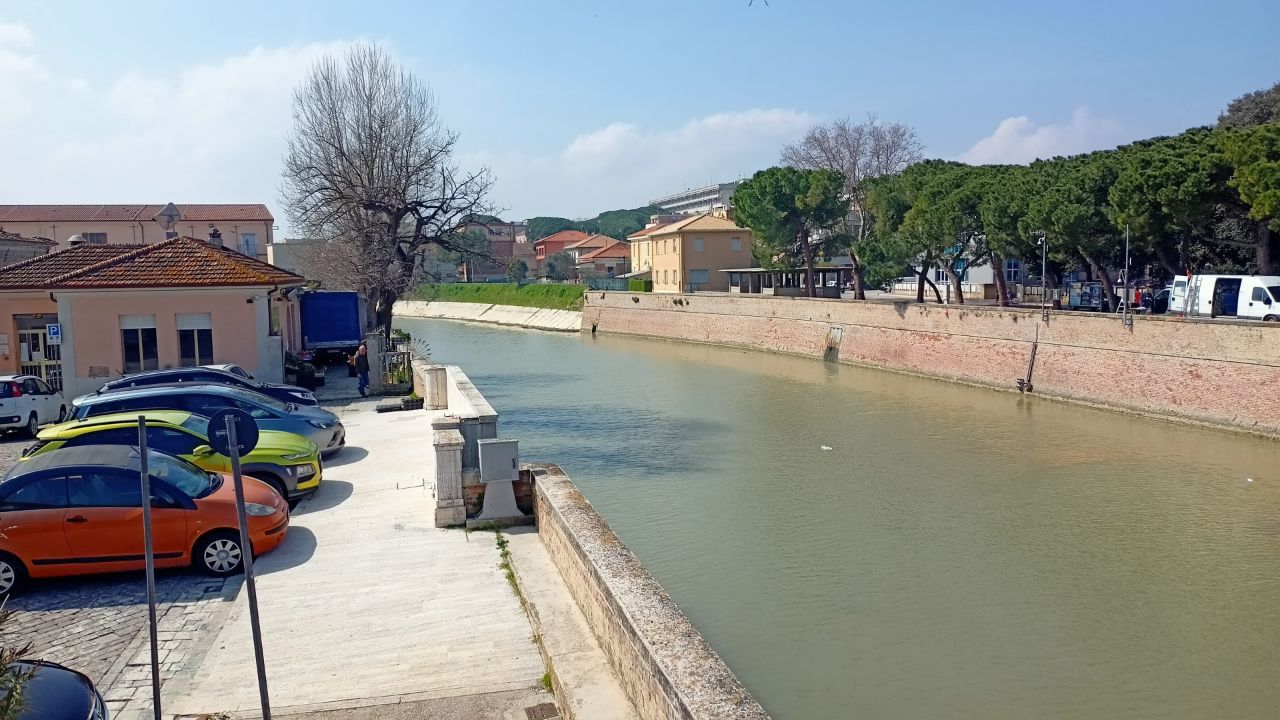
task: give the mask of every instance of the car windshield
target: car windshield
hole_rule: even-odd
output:
[[[279,412],[284,413],[292,412],[295,408],[288,404],[271,397],[256,392],[248,391],[244,391],[234,388],[229,388],[232,393],[248,401]]]
[[[150,475],[173,485],[192,498],[202,498],[214,489],[214,476],[179,458],[154,451],[148,451],[148,464]]]
[[[1274,300],[1280,302],[1280,285],[1275,285],[1273,286],[1268,286],[1267,290],[1270,294]]]
[[[208,430],[209,422],[207,418],[199,415],[191,415],[181,423],[184,428],[207,440],[209,436]]]

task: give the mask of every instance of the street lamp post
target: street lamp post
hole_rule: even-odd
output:
[[[1042,267],[1041,278],[1042,288],[1041,301],[1042,309],[1042,321],[1047,323],[1049,318],[1049,313],[1047,303],[1047,244],[1044,231],[1036,231],[1038,234],[1038,243],[1041,247],[1042,251]]]

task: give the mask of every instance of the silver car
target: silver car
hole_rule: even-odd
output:
[[[180,410],[207,417],[224,408],[236,407],[250,414],[262,429],[284,431],[307,437],[320,448],[322,456],[333,456],[345,446],[345,428],[335,414],[322,408],[288,403],[245,389],[223,385],[191,382],[128,388],[86,395],[76,399],[74,417],[79,420],[109,413],[161,409]]]

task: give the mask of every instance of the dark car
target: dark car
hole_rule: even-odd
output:
[[[1141,306],[1145,308],[1149,314],[1164,314],[1168,312],[1171,292],[1167,287],[1153,294],[1144,292],[1141,302]]]
[[[109,720],[109,712],[101,695],[87,676],[55,663],[36,660],[19,660],[9,667],[10,674],[34,672],[23,687],[24,704],[17,716],[18,720]]]
[[[278,400],[251,390],[230,385],[192,382],[157,385],[102,391],[79,397],[75,401],[74,419],[82,420],[107,414],[143,410],[180,410],[208,418],[223,408],[236,407],[250,414],[261,429],[281,431],[300,435],[314,442],[325,457],[335,454],[345,446],[345,428],[336,414],[316,406],[303,406]]]
[[[226,370],[204,367],[188,367],[146,371],[133,374],[106,383],[96,392],[100,393],[115,390],[153,385],[188,382],[213,383],[239,387],[269,396],[283,402],[306,406],[314,406],[318,404],[314,395],[304,388],[288,385],[263,383]]]

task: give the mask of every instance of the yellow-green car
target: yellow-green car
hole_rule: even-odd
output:
[[[214,452],[209,444],[208,419],[188,412],[168,410],[148,410],[101,415],[51,426],[37,433],[37,441],[24,452],[23,459],[61,448],[88,445],[137,445],[137,417],[145,416],[148,429],[147,442],[150,448],[181,457],[208,471],[230,473],[230,458]],[[240,460],[243,473],[269,484],[286,499],[292,502],[315,491],[322,479],[322,467],[317,446],[306,438],[289,432],[260,430],[257,446]]]

